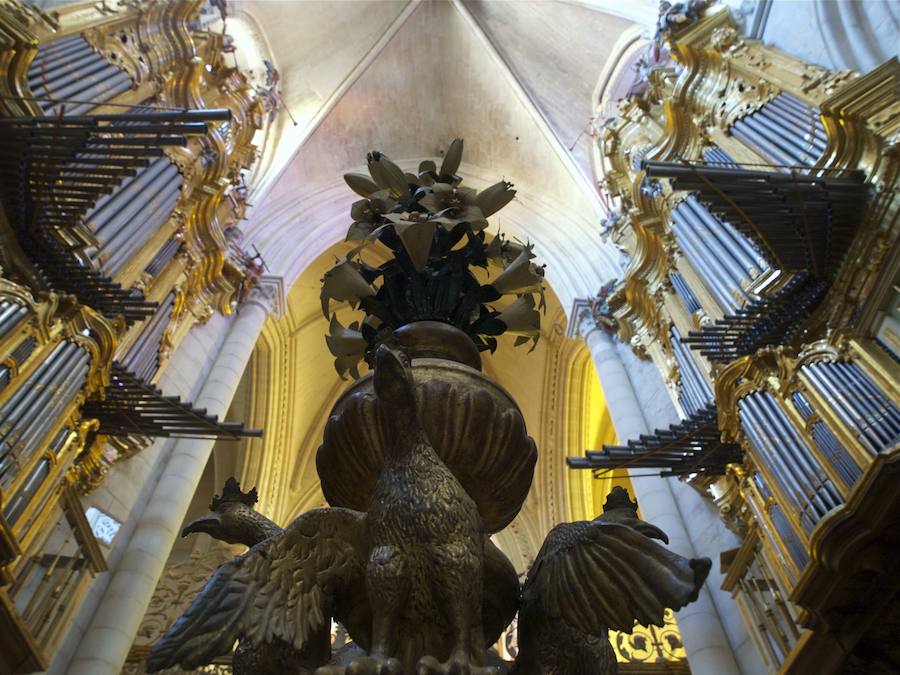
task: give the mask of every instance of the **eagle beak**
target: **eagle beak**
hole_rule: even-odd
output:
[[[221,525],[221,518],[219,514],[211,512],[190,522],[182,531],[181,536],[185,537],[190,534],[201,532],[209,534],[213,534],[217,528]]]

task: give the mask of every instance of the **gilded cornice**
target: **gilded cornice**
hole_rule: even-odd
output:
[[[31,318],[29,325],[37,339],[42,342],[50,341],[51,335],[51,329],[59,303],[59,296],[54,293],[49,293],[40,300],[35,299],[30,290],[22,285],[17,284],[6,278],[0,277],[0,299],[9,300],[26,308]]]
[[[716,11],[710,11],[699,21],[671,36],[668,41],[673,57],[689,69],[711,53],[720,55],[728,64],[728,76],[737,80],[744,79],[751,83],[761,82],[781,90],[790,92],[817,107],[821,101],[858,75],[850,71],[833,72],[766,46],[761,42],[740,35],[728,11],[724,7]]]
[[[169,154],[185,178],[184,196],[177,208],[187,215],[183,229],[189,261],[187,279],[182,290],[186,297],[184,302],[201,321],[207,320],[213,310],[230,314],[235,291],[243,278],[243,270],[227,259],[224,231],[242,212],[243,196],[238,198],[239,210],[230,209],[231,200],[225,198],[232,185],[240,183],[240,170],[250,166],[256,157],[256,148],[251,143],[256,130],[262,126],[261,104],[245,76],[236,69],[226,67],[221,57],[221,39],[205,39],[205,53],[214,61],[208,62],[199,56],[192,56],[176,76],[169,80],[161,97],[163,103],[177,107],[206,108],[228,108],[233,115],[229,122],[211,127],[205,137],[191,141],[187,147],[173,149]]]
[[[0,99],[0,111],[9,116],[40,114],[40,109],[34,101],[25,100],[30,94],[27,84],[27,75],[28,69],[36,53],[40,41],[37,31],[53,29],[44,19],[45,15],[17,2],[4,2],[0,7],[0,51],[0,63],[4,77],[0,78],[0,94],[7,98]]]
[[[64,323],[64,336],[69,340],[83,347],[92,357],[83,394],[101,393],[109,382],[109,369],[120,337],[124,332],[124,324],[120,319],[110,320],[88,307],[78,306]]]
[[[141,47],[138,24],[140,20],[140,14],[132,10],[104,24],[92,26],[81,33],[85,40],[108,61],[124,69],[137,85],[154,81],[155,74]],[[159,86],[159,78],[155,82]]]
[[[849,355],[849,345],[846,333],[835,332],[826,338],[804,345],[796,357],[794,367],[799,368],[805,365],[819,361],[836,361],[846,359]]]

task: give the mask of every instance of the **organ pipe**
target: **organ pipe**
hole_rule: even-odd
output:
[[[145,269],[145,273],[153,277],[157,276],[176,255],[181,246],[181,242],[176,239],[169,239],[157,252]]]
[[[16,326],[21,321],[27,316],[27,310],[25,307],[13,302],[5,300],[0,300],[0,338],[11,332]]]
[[[687,347],[681,343],[681,335],[673,325],[672,332],[672,345],[681,378],[681,390],[685,397],[685,412],[689,416],[713,402],[714,398],[711,387],[691,355]]]
[[[773,672],[812,672],[845,628],[874,615],[848,609],[845,599],[854,596],[854,607],[882,607],[881,589],[893,583],[893,569],[838,570],[833,561],[850,559],[864,546],[880,559],[893,559],[900,509],[895,482],[900,440],[900,361],[894,352],[896,321],[882,334],[887,317],[895,317],[898,187],[897,123],[900,118],[899,71],[895,59],[866,74],[828,71],[744,38],[725,12],[708,12],[695,24],[682,25],[666,38],[674,63],[652,70],[602,125],[599,140],[604,158],[604,185],[630,217],[614,225],[610,235],[633,260],[608,305],[617,322],[616,335],[670,380],[676,363],[680,386],[671,390],[684,415],[694,416],[705,395],[706,369],[696,378],[693,349],[710,361],[716,429],[722,441],[740,444],[723,478],[692,474],[684,478],[700,491],[712,493],[726,523],[736,532],[759,531],[759,557],[754,543],[743,547],[728,589],[746,600],[748,626]],[[648,442],[630,439],[625,446],[591,454],[573,467],[609,466]],[[675,460],[665,433],[656,437],[659,455],[641,452],[636,466],[666,470]],[[755,583],[765,560],[783,584],[777,595],[770,585]],[[677,275],[680,252],[692,274]],[[799,609],[794,615],[782,599],[789,596]],[[827,628],[810,617],[827,617]]]
[[[175,294],[171,292],[159,306],[155,314],[142,327],[141,333],[122,360],[122,365],[128,370],[144,381],[151,381],[159,366],[159,356],[160,344],[168,324],[175,298]]]
[[[856,363],[849,362],[817,362],[802,366],[801,372],[808,377],[812,385],[827,401],[840,418],[853,432],[856,437],[871,453],[875,454],[892,446],[900,439],[900,410],[865,374]]]
[[[80,35],[71,35],[41,46],[28,71],[28,83],[32,94],[39,99],[38,104],[46,114],[80,115],[132,88],[134,84],[130,76],[118,66],[109,62],[100,54]],[[79,102],[72,104],[66,103],[66,98]]]
[[[16,672],[40,672],[51,660],[62,631],[87,589],[87,572],[105,570],[102,552],[83,513],[79,495],[100,486],[110,463],[137,453],[147,444],[128,435],[134,432],[237,438],[258,432],[212,418],[150,385],[160,365],[160,343],[176,321],[173,349],[199,317],[231,311],[244,279],[244,259],[221,238],[221,230],[232,225],[232,211],[221,207],[225,199],[244,203],[246,194],[229,192],[259,154],[251,142],[266,117],[257,91],[244,73],[226,63],[219,36],[192,32],[199,6],[191,0],[122,4],[112,15],[88,6],[50,16],[12,0],[0,10],[0,58],[9,95],[0,103],[0,198],[6,217],[1,225],[19,246],[14,252],[4,246],[0,288],[0,579],[12,603],[0,606],[0,625],[19,627],[15,637],[0,629],[0,662],[18,664]],[[162,273],[183,246],[185,254],[179,275]],[[180,203],[187,228],[176,235],[172,214]],[[183,68],[192,57],[201,67]],[[136,375],[123,371],[118,356]],[[210,123],[228,122],[215,132]],[[99,107],[115,113],[90,114]]]
[[[680,273],[673,270],[669,275],[672,286],[689,315],[693,314],[701,310],[701,306],[693,291]]]
[[[796,392],[791,397],[792,404],[805,423],[809,423],[810,433],[813,440],[821,450],[823,455],[830,460],[846,486],[851,488],[862,474],[861,469],[827,426],[823,422],[816,420],[810,421],[815,413],[812,405],[802,392]]]
[[[762,506],[767,508],[769,518],[780,540],[796,565],[798,569],[803,570],[809,559],[806,550],[785,515],[782,507],[774,500],[774,496],[762,476],[757,473],[753,478],[753,484],[762,499]]]
[[[735,311],[740,305],[731,293],[732,288],[729,282],[722,274],[720,267],[716,265],[711,253],[697,237],[690,227],[685,214],[686,209],[680,209],[680,205],[672,213],[672,228],[681,249],[692,265],[704,281],[708,289],[725,312]]]
[[[1,489],[9,486],[22,466],[26,464],[41,442],[49,428],[58,418],[58,413],[71,403],[83,385],[88,370],[90,358],[88,352],[82,347],[68,341],[61,341],[30,377],[0,409],[0,485]]]
[[[731,129],[733,134],[753,147],[778,165],[783,165],[785,171],[794,166],[812,167],[823,153],[826,147],[826,139],[824,129],[818,117],[818,111],[808,106],[788,94],[780,93],[771,101],[765,104],[754,112],[735,122]]]
[[[715,218],[704,204],[700,203],[694,195],[690,195],[672,211],[673,231],[679,244],[706,285],[726,313],[736,311],[750,298],[745,289],[760,273],[768,268],[768,264],[744,236],[728,223]]]

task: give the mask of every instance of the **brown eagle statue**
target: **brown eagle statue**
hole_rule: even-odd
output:
[[[428,674],[551,673],[583,675],[616,673],[615,657],[606,637],[608,628],[630,631],[635,623],[660,623],[666,607],[677,609],[695,599],[710,567],[709,559],[688,560],[669,551],[650,538],[666,539],[662,531],[637,519],[636,506],[623,490],[611,493],[602,516],[593,521],[559,525],[550,532],[522,587],[510,562],[489,540],[484,516],[491,482],[473,474],[458,447],[423,423],[422,373],[448,368],[433,358],[409,359],[383,345],[375,351],[371,395],[359,390],[350,396],[373,401],[381,412],[369,426],[378,427],[372,446],[358,451],[380,456],[366,512],[337,507],[308,511],[282,530],[261,522],[235,521],[235,532],[255,531],[254,537],[226,533],[224,511],[196,521],[185,529],[250,544],[259,536],[248,552],[222,565],[182,616],[150,652],[148,673],[177,665],[190,670],[230,652],[237,640],[249,650],[295,650],[306,669],[319,665],[318,674]],[[347,666],[331,664],[322,646],[333,619],[341,622],[364,652]],[[514,665],[491,661],[488,650],[519,611],[520,655]],[[452,375],[440,375],[455,386],[479,373],[469,366],[452,364]],[[465,401],[449,392],[445,415],[474,414]],[[483,407],[500,405],[482,390],[473,399]],[[503,463],[489,457],[486,470],[503,471]],[[333,413],[328,425],[341,421]]]
[[[192,521],[183,528],[182,537],[197,533],[205,533],[218,540],[231,544],[241,544],[250,548],[283,532],[282,528],[252,508],[259,498],[255,488],[246,493],[242,492],[236,479],[232,477],[226,481],[221,496],[216,495],[211,502],[208,513]],[[324,626],[307,640],[302,650],[295,649],[290,643],[276,639],[255,646],[249,638],[241,638],[232,658],[232,672],[238,675],[306,675],[331,656],[331,635],[330,626]]]

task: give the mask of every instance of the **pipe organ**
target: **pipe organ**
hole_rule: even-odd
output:
[[[900,136],[900,65],[895,58],[866,75],[829,71],[797,60],[738,34],[726,9],[717,9],[665,36],[667,55],[603,127],[599,139],[605,186],[622,214],[607,235],[631,257],[624,279],[607,299],[618,337],[661,371],[682,423],[569,459],[569,467],[602,471],[629,466],[681,477],[718,505],[724,521],[744,540],[740,548],[722,553],[723,588],[733,594],[768,670],[787,673],[867,671],[865,649],[855,649],[860,638],[890,644],[890,627],[900,614],[900,563],[896,555],[900,502],[896,485],[900,464],[900,372],[895,326],[900,265],[900,190],[897,183]]]
[[[244,215],[244,175],[258,156],[252,139],[265,122],[264,108],[246,75],[224,63],[223,36],[205,30],[198,0],[140,1],[112,8],[91,2],[67,6],[49,14],[12,0],[0,6],[0,66],[5,70],[0,89],[0,527],[0,673],[26,673],[45,669],[94,575],[106,569],[104,553],[85,516],[80,497],[101,484],[110,465],[146,448],[150,436],[239,437],[260,434],[237,423],[220,421],[154,386],[169,355],[195,324],[217,313],[231,314],[242,289],[255,282],[242,255],[224,234]]]

